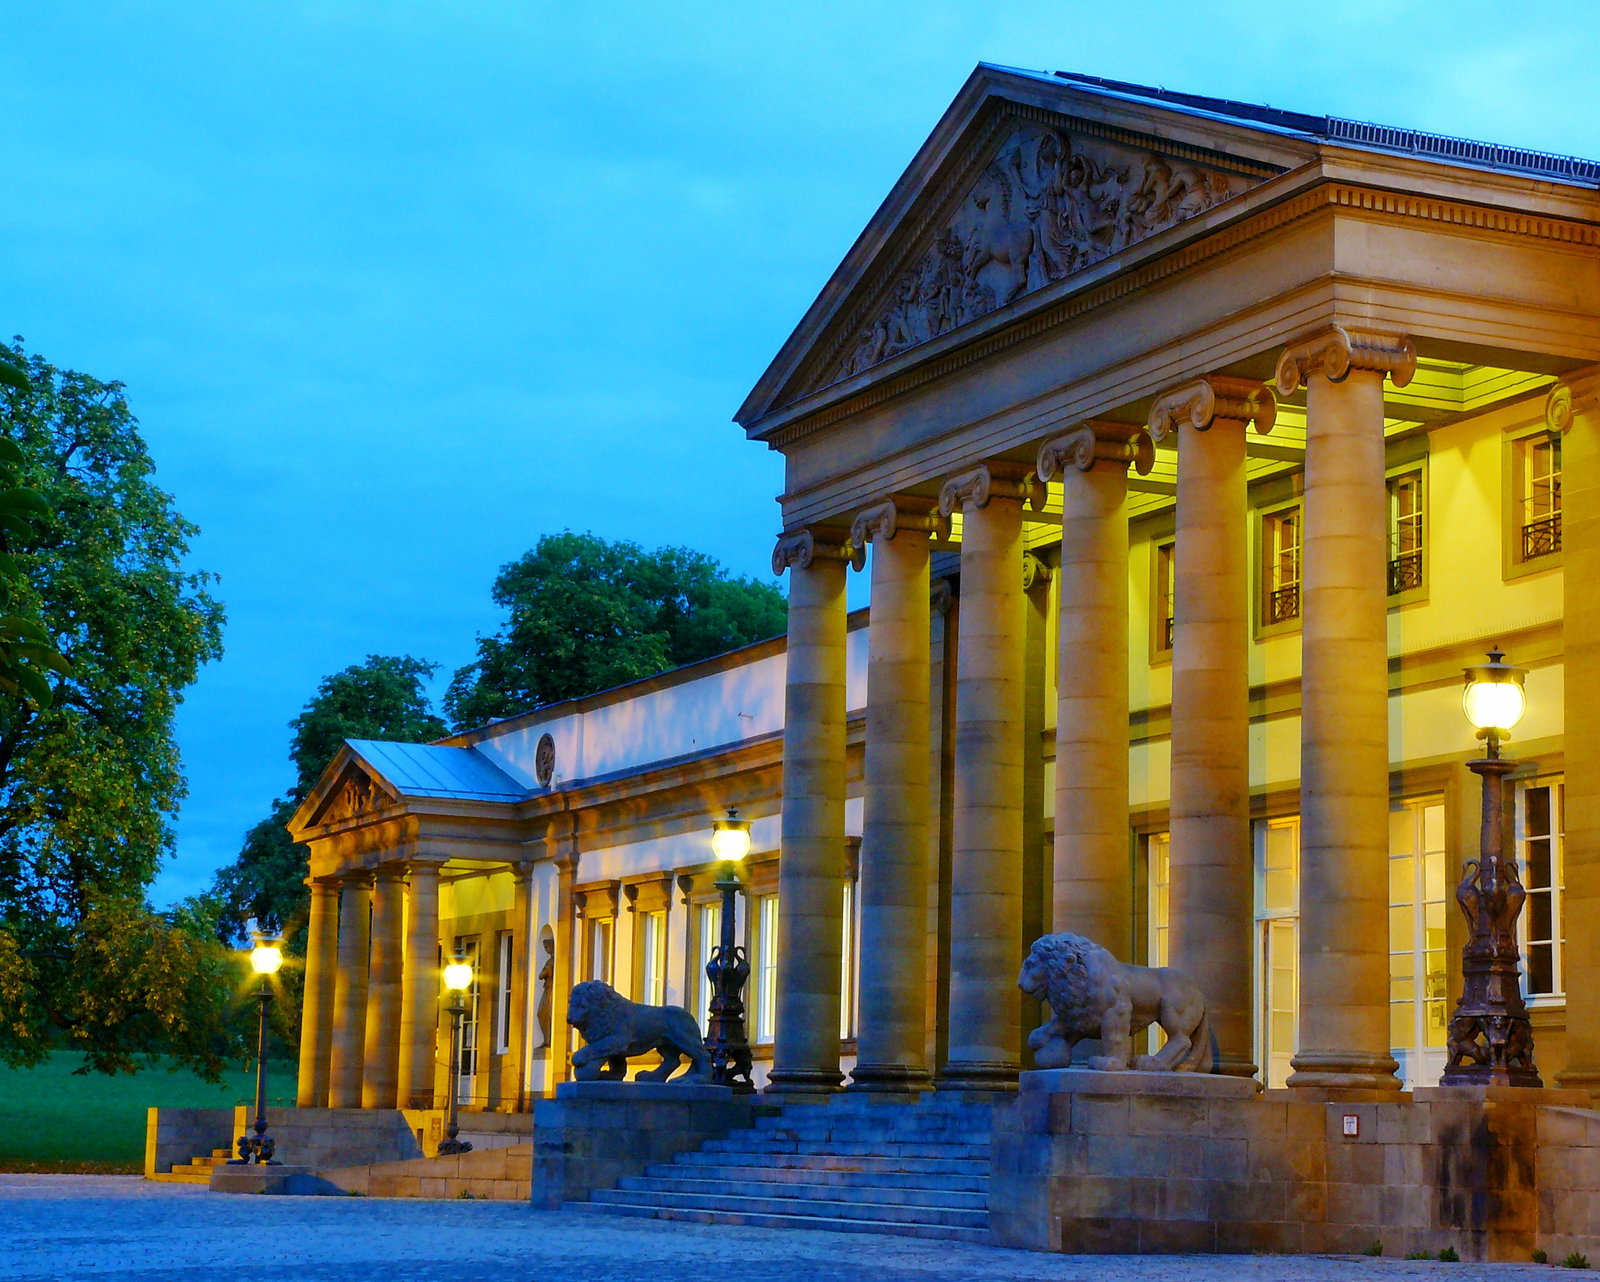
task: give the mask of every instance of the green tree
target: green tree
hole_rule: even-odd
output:
[[[60,665],[15,649],[12,657],[51,674],[47,692],[34,682],[0,683],[0,1060],[25,1065],[60,1047],[84,1051],[87,1069],[130,1070],[138,1057],[169,1053],[207,1073],[219,1070],[233,1037],[228,1022],[233,961],[215,943],[203,904],[163,914],[150,909],[144,893],[172,846],[171,820],[185,789],[172,725],[178,704],[202,664],[221,655],[222,608],[208,591],[210,576],[185,569],[188,541],[196,531],[152,480],[154,467],[120,385],[56,367],[1,344],[0,359],[25,374],[0,391],[0,434],[17,451],[10,480],[41,498],[30,532],[0,521],[17,574],[10,579],[8,613],[36,624],[66,659]],[[37,634],[12,639],[38,647]]]
[[[318,781],[346,738],[425,742],[444,736],[447,727],[432,711],[424,684],[437,670],[437,665],[408,656],[369,655],[365,661],[324,678],[300,714],[289,723],[292,734],[290,754],[297,776],[288,793],[274,802],[272,812],[248,831],[237,860],[218,872],[213,890],[222,907],[217,925],[225,939],[239,939],[250,919],[287,936],[292,951],[301,953],[310,895],[303,883],[308,871],[306,848],[292,841],[285,826]]]
[[[731,576],[714,559],[684,548],[663,548],[651,553],[631,542],[609,542],[592,534],[567,532],[542,537],[534,549],[502,568],[494,583],[493,598],[509,615],[497,634],[477,639],[478,658],[457,671],[444,697],[445,710],[460,729],[560,700],[580,696],[658,673],[779,634],[785,629],[786,603],[776,585]]]

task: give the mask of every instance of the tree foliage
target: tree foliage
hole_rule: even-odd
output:
[[[268,930],[284,932],[294,950],[303,952],[302,936],[310,899],[303,881],[307,874],[307,849],[291,841],[285,825],[308,795],[346,738],[425,742],[444,736],[447,727],[433,712],[424,685],[438,666],[409,656],[371,656],[323,679],[301,713],[289,723],[292,734],[290,754],[297,776],[288,793],[274,802],[271,813],[248,831],[237,860],[218,872],[214,890],[222,906],[219,926],[225,938],[239,938],[252,917]]]
[[[681,547],[648,552],[632,542],[609,542],[592,534],[567,532],[542,537],[534,549],[502,568],[494,583],[493,598],[509,615],[497,634],[479,638],[477,659],[456,672],[444,698],[446,710],[458,728],[476,725],[555,701],[585,695],[777,635],[785,628],[786,603],[777,586],[732,576],[712,558]]]
[[[14,450],[7,484],[39,495],[27,526],[0,521],[14,569],[6,611],[39,630],[13,629],[10,659],[49,677],[48,691],[27,680],[0,686],[0,1060],[26,1064],[59,1047],[83,1050],[87,1067],[108,1071],[132,1069],[136,1057],[169,1053],[204,1072],[216,1073],[231,1036],[227,1020],[232,962],[216,945],[201,908],[162,914],[149,909],[144,893],[173,844],[170,821],[185,790],[173,728],[176,709],[201,664],[221,655],[222,608],[209,592],[210,577],[184,567],[194,529],[153,482],[154,467],[120,385],[56,367],[0,344],[0,358],[25,374],[0,391],[0,433]],[[58,649],[65,662],[50,663],[49,648]]]

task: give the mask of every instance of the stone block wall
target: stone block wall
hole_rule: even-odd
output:
[[[374,1197],[439,1198],[469,1197],[505,1201],[528,1201],[531,1191],[532,1144],[524,1142],[453,1156],[442,1156],[316,1172],[328,1192],[357,1193]]]
[[[1290,1090],[1255,1094],[1251,1083],[1188,1075],[1108,1074],[1060,1070],[1026,1075],[1020,1095],[997,1110],[992,1147],[991,1234],[996,1244],[1052,1252],[1359,1252],[1380,1241],[1387,1256],[1452,1247],[1465,1259],[1527,1261],[1536,1245],[1558,1260],[1573,1249],[1600,1256],[1600,1217],[1589,1209],[1600,1183],[1600,1114],[1569,1106],[1584,1099],[1568,1092],[1435,1090],[1408,1095],[1343,1093],[1337,1100]]]
[[[276,1142],[276,1155],[279,1161],[318,1169],[344,1167],[421,1157],[432,1151],[442,1130],[442,1113],[436,1110],[301,1109],[272,1107],[267,1110],[268,1132]],[[147,1175],[169,1172],[174,1163],[188,1162],[217,1148],[233,1148],[239,1136],[250,1129],[254,1115],[253,1106],[239,1106],[233,1109],[149,1109],[145,1169]]]
[[[671,1161],[676,1155],[753,1123],[756,1097],[734,1095],[727,1087],[615,1082],[562,1083],[555,1099],[534,1104],[534,1144],[531,1201],[536,1208],[555,1209],[565,1202],[587,1201],[594,1190],[614,1187],[622,1177],[642,1174],[647,1166]]]
[[[236,1138],[232,1131],[234,1110],[230,1108],[161,1109],[152,1107],[147,1110],[147,1124],[143,1170],[146,1179],[170,1173],[174,1164],[191,1162],[195,1157],[208,1155],[217,1149],[227,1148],[231,1150]]]

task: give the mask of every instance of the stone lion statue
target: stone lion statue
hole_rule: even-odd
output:
[[[677,1006],[653,1006],[632,1002],[603,981],[584,981],[571,990],[567,1014],[569,1024],[578,1030],[587,1044],[574,1053],[572,1063],[576,1081],[625,1078],[628,1057],[657,1050],[661,1057],[660,1065],[638,1075],[637,1081],[666,1082],[687,1056],[690,1066],[676,1081],[685,1083],[709,1081],[710,1061],[699,1026],[687,1010]]]
[[[1212,1071],[1213,1051],[1204,996],[1190,980],[1172,968],[1150,968],[1118,962],[1106,948],[1072,932],[1043,936],[1034,943],[1019,974],[1018,987],[1027,995],[1048,1002],[1054,1016],[1030,1034],[1028,1042],[1038,1068],[1057,1068],[1070,1066],[1073,1044],[1087,1038],[1099,1038],[1102,1053],[1087,1060],[1090,1070]],[[1153,1024],[1159,1025],[1168,1039],[1157,1055],[1132,1055],[1132,1038]]]

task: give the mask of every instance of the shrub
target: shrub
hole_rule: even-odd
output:
[[[1381,1239],[1374,1239],[1364,1250],[1364,1254],[1368,1256],[1381,1256],[1383,1252],[1383,1245]]]
[[[1578,1252],[1571,1252],[1561,1263],[1563,1267],[1575,1269],[1587,1269],[1591,1266],[1586,1256]]]
[[[1531,1258],[1532,1262],[1540,1264],[1544,1264],[1548,1263],[1548,1256],[1546,1252],[1543,1248],[1536,1248],[1532,1251]]]
[[[1458,1262],[1460,1258],[1456,1250],[1452,1247],[1447,1246],[1439,1251],[1437,1256],[1438,1260],[1445,1262]]]

